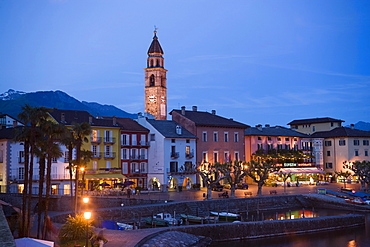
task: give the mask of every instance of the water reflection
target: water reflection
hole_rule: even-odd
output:
[[[314,246],[319,247],[370,247],[370,213],[366,213],[366,226],[364,227],[351,228],[343,230],[330,231],[305,234],[291,234],[286,236],[260,239],[237,241],[227,241],[227,247],[247,246],[260,247],[310,247]],[[295,218],[318,217],[349,214],[347,213],[354,213],[352,212],[322,209],[313,209],[309,210],[303,209],[295,210],[271,212],[245,212],[244,218],[246,217],[244,221],[256,220],[257,218],[265,220],[270,220],[283,217],[286,219]],[[218,247],[225,246],[225,242],[216,242],[211,245],[213,247]]]

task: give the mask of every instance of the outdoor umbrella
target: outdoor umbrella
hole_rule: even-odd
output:
[[[115,186],[123,186],[124,184],[125,183],[117,182],[119,183],[114,183]]]
[[[105,182],[102,183],[98,186],[104,186],[102,187],[109,186],[111,185]]]
[[[132,185],[136,183],[132,181],[125,181],[123,184],[126,186]]]

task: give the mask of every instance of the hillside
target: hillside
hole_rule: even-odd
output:
[[[131,118],[136,118],[136,114],[131,114],[124,111],[114,106],[110,105],[102,105],[98,103],[93,102],[81,102],[65,93],[61,91],[43,91],[27,93],[10,89],[6,92],[0,95],[0,112],[5,113],[11,116],[16,117],[21,111],[22,106],[28,104],[34,107],[38,107],[43,106],[47,108],[52,108],[87,111],[94,116],[111,116]]]

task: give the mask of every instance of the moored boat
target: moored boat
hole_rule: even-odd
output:
[[[216,222],[218,221],[218,216],[208,216],[200,217],[191,215],[181,214],[180,215],[180,216],[182,219],[192,223],[203,224],[203,223]]]
[[[144,222],[145,221],[147,225],[158,226],[165,227],[169,226],[169,222],[165,220],[157,218],[147,217],[149,218],[144,218]]]
[[[218,216],[220,220],[221,219],[225,219],[226,221],[226,219],[231,221],[232,219],[232,221],[236,220],[240,218],[240,214],[231,213],[227,212],[210,212],[210,214],[214,216]]]
[[[359,197],[354,197],[356,198],[345,199],[346,202],[359,205],[368,205],[368,203],[366,203],[363,199]]]

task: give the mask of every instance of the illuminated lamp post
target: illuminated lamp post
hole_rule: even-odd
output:
[[[88,237],[89,220],[91,217],[91,212],[84,212],[84,217],[86,220],[86,247],[88,247],[89,244],[88,243],[89,238]]]

